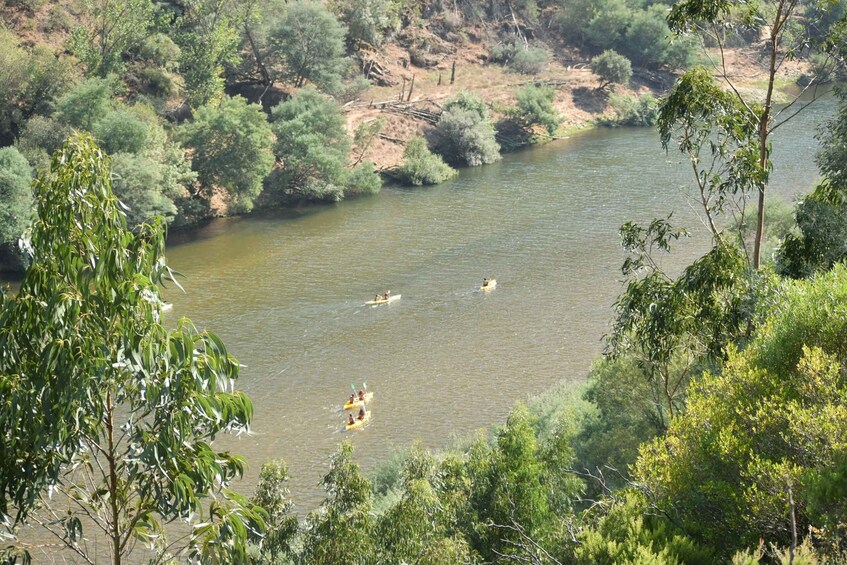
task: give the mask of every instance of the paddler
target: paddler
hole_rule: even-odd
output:
[[[359,390],[358,395],[358,400],[363,402],[365,401],[364,392],[361,390]]]
[[[482,285],[483,287],[487,287],[489,284],[491,279],[489,278],[491,277],[485,277]]]
[[[384,298],[385,300],[389,300],[391,292],[392,291],[388,290],[384,293]]]
[[[364,420],[366,415],[366,413],[364,407],[360,407],[360,409],[358,415],[358,420]]]
[[[348,425],[352,425],[356,423],[355,422],[352,412],[350,413],[348,413]]]
[[[356,400],[355,394],[353,393],[352,392],[348,400],[349,405],[350,404],[353,404]]]

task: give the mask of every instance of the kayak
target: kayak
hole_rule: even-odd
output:
[[[356,408],[358,408],[366,403],[371,401],[373,397],[373,392],[368,392],[364,394],[364,401],[359,400],[358,398],[352,402],[348,400],[344,405],[343,410],[350,410]]]
[[[352,424],[347,423],[345,426],[345,429],[348,430],[358,429],[362,427],[369,421],[371,412],[366,410],[364,419],[360,420],[358,419]]]
[[[488,284],[480,287],[480,290],[483,291],[493,290],[496,286],[497,283],[495,279],[491,279]]]
[[[392,302],[401,298],[401,295],[392,295],[387,299],[383,298],[376,300],[367,301],[364,305],[379,305]]]

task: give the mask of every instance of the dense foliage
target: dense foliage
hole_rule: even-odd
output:
[[[431,152],[427,146],[426,140],[420,136],[416,136],[408,141],[404,150],[404,160],[398,171],[398,176],[402,181],[414,186],[439,184],[456,175],[456,170],[446,164],[441,157]]]
[[[432,133],[434,149],[449,162],[474,166],[491,163],[500,159],[500,148],[495,138],[495,130],[484,102],[477,96],[468,92],[463,92],[445,104],[445,110]]]
[[[33,185],[38,213],[26,243],[31,264],[16,296],[0,292],[0,385],[3,391],[0,414],[3,425],[0,510],[6,538],[13,542],[18,527],[31,523],[47,529],[67,550],[89,560],[96,557],[85,540],[92,535],[104,536],[113,563],[129,562],[138,542],[165,554],[231,562],[244,560],[248,530],[259,532],[264,528],[263,513],[226,487],[243,472],[245,461],[238,455],[212,450],[209,441],[221,433],[247,430],[253,414],[250,399],[233,388],[240,366],[215,335],[196,330],[186,318],[169,331],[160,322],[161,305],[157,285],[171,276],[164,260],[163,222],[157,221],[137,236],[130,232],[110,187],[108,159],[88,136],[74,136],[55,154],[50,171],[42,174]],[[2,552],[4,563],[25,558],[25,546],[8,546]],[[189,537],[171,536],[170,524],[178,519],[189,525]]]

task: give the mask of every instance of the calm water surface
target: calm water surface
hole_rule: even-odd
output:
[[[255,402],[254,434],[224,443],[246,456],[252,465],[242,489],[251,493],[262,461],[281,456],[290,466],[292,495],[301,514],[320,504],[323,494],[318,484],[339,441],[351,439],[364,470],[370,470],[396,448],[418,440],[428,447],[442,447],[451,437],[502,422],[516,400],[541,392],[562,380],[580,383],[599,352],[612,315],[611,305],[621,289],[619,266],[624,258],[616,231],[627,220],[643,221],[674,211],[675,221],[698,227],[682,186],[689,184],[690,168],[677,153],[664,154],[653,129],[600,130],[504,158],[496,164],[462,172],[458,179],[435,188],[386,188],[377,196],[273,217],[221,220],[203,229],[192,242],[169,246],[169,264],[184,274],[185,293],[166,289],[165,298],[175,304],[169,320],[183,315],[220,336],[245,367],[239,385]],[[832,104],[808,112],[778,132],[772,190],[788,199],[808,190],[815,177],[813,128]],[[341,406],[352,384],[365,382],[375,393],[372,422],[364,431],[344,434]],[[362,303],[388,288],[403,299],[390,305],[367,307]],[[680,260],[692,258],[704,246],[703,239],[682,246]],[[485,295],[478,290],[484,275],[497,278],[497,289]]]

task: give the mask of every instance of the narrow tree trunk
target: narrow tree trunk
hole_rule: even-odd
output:
[[[114,427],[113,408],[111,392],[107,393],[107,407],[106,416],[108,447],[107,461],[109,472],[108,486],[109,492],[109,500],[111,516],[110,522],[112,551],[113,557],[113,565],[121,565],[121,551],[120,534],[119,513],[117,499],[118,482],[116,466],[114,436]]]

